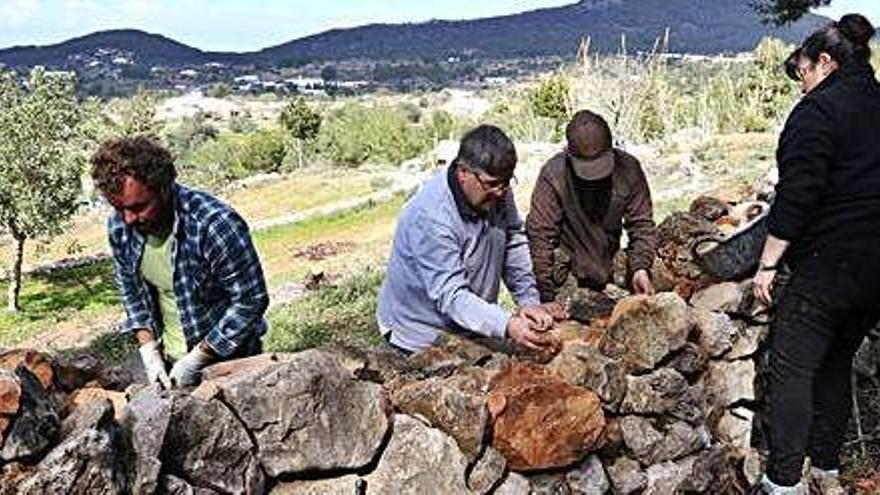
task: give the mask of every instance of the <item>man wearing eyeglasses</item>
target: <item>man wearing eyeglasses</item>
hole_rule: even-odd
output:
[[[567,148],[550,159],[542,168],[531,199],[531,207],[527,222],[527,229],[538,288],[542,302],[554,301],[561,286],[570,273],[579,286],[601,291],[612,278],[612,260],[619,248],[622,229],[627,231],[628,280],[633,293],[654,294],[650,272],[653,262],[657,236],[652,216],[652,204],[649,187],[639,161],[631,155],[612,146],[611,131],[606,121],[597,114],[584,110],[576,113],[566,127]]]
[[[511,189],[517,157],[514,145],[501,129],[483,124],[463,136],[458,153],[451,165],[425,183],[406,206],[399,220],[385,278],[379,294],[377,318],[381,333],[392,346],[406,354],[429,347],[443,331],[465,334],[511,339],[523,347],[539,350],[556,343],[546,331],[552,327],[554,319],[566,317],[560,306],[541,306],[536,286],[523,223],[516,207]],[[502,279],[520,308],[512,314],[497,303]]]

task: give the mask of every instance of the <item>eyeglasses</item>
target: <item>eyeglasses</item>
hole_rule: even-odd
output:
[[[474,175],[483,190],[488,193],[498,193],[503,192],[517,185],[518,181],[515,176],[511,176],[509,180],[505,181],[494,179],[484,179],[479,172],[472,169],[466,169]]]

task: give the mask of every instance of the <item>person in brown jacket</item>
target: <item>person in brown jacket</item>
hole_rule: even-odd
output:
[[[622,229],[627,230],[628,279],[634,293],[651,294],[655,291],[650,276],[657,238],[650,191],[639,161],[631,155],[612,146],[612,135],[607,122],[598,114],[583,109],[575,114],[566,127],[567,149],[554,156],[543,166],[532,195],[530,212],[527,218],[527,231],[538,289],[542,303],[553,301],[569,273],[573,275],[579,286],[601,291],[612,278],[612,260],[619,248]]]

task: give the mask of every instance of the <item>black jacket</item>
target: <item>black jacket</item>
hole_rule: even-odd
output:
[[[869,64],[854,64],[838,69],[798,103],[789,117],[781,134],[777,154],[779,181],[776,187],[776,199],[769,217],[770,234],[792,242],[786,256],[792,263],[812,252],[826,248],[863,251],[880,248],[880,87]]]

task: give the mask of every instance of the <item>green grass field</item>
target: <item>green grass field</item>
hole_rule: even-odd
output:
[[[253,238],[259,252],[270,289],[289,282],[299,282],[309,274],[322,272],[337,279],[365,276],[371,273],[369,267],[380,266],[384,261],[393,231],[394,221],[404,201],[401,195],[391,201],[352,212],[324,218],[318,218],[293,225],[274,228],[254,233]],[[106,328],[117,322],[121,316],[121,308],[112,277],[112,268],[109,260],[88,266],[44,275],[26,276],[23,282],[21,298],[21,310],[18,314],[0,313],[0,348],[18,345],[42,333],[61,332],[75,332],[100,324]],[[322,259],[309,259],[306,254],[296,255],[301,251],[308,253],[309,246],[339,242],[344,248]],[[293,328],[290,318],[283,316],[284,308],[273,312],[283,323],[280,328]],[[4,295],[8,284],[3,281],[0,285]],[[300,310],[292,307],[291,314],[298,314]],[[321,315],[313,310],[310,315]]]

